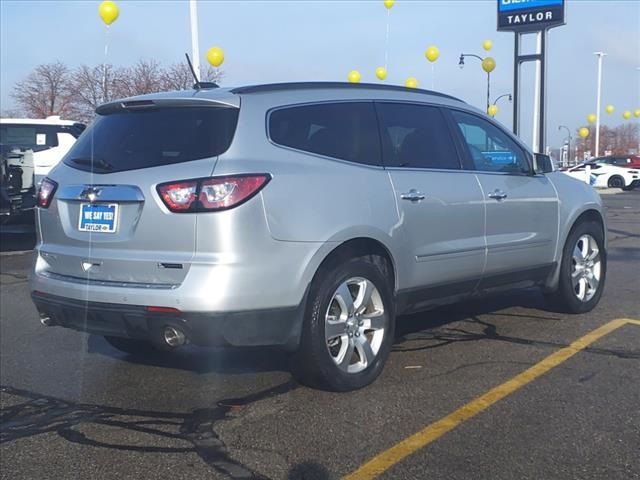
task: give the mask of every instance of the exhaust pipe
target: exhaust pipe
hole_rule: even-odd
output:
[[[43,326],[53,326],[54,324],[54,322],[52,318],[48,315],[41,313],[40,316],[40,321]]]
[[[176,348],[182,346],[186,343],[186,337],[184,333],[179,329],[175,327],[171,326],[165,326],[163,334],[163,338],[166,345],[172,348]]]

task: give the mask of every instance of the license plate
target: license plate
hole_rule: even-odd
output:
[[[79,231],[84,231],[104,233],[113,233],[116,231],[118,215],[118,204],[81,204],[80,209],[80,215],[78,227]]]

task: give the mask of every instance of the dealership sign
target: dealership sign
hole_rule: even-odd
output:
[[[565,24],[565,0],[498,0],[498,31],[503,31],[528,32],[545,30],[552,27]]]

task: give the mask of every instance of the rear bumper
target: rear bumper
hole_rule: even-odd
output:
[[[636,179],[631,182],[627,188],[632,188],[632,189],[640,187],[640,179]]]
[[[82,301],[55,296],[34,291],[32,298],[41,316],[49,317],[53,325],[69,328],[80,331],[101,335],[146,340],[152,342],[160,341],[165,327],[172,326],[181,329],[191,343],[201,346],[278,346],[287,349],[295,349],[299,342],[302,320],[302,306],[293,308],[234,312],[188,312],[162,313],[150,312],[143,306]]]
[[[0,186],[0,215],[4,216],[15,215],[29,210],[33,210],[36,204],[35,199],[35,190],[32,188],[26,191],[15,194],[10,194],[4,186]]]

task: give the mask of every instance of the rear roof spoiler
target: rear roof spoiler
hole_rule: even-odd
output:
[[[101,105],[96,108],[96,113],[102,115],[114,113],[121,111],[131,111],[161,108],[199,107],[236,108],[240,108],[240,99],[236,96],[230,96],[217,99],[198,97],[150,98],[127,99],[114,101]]]

